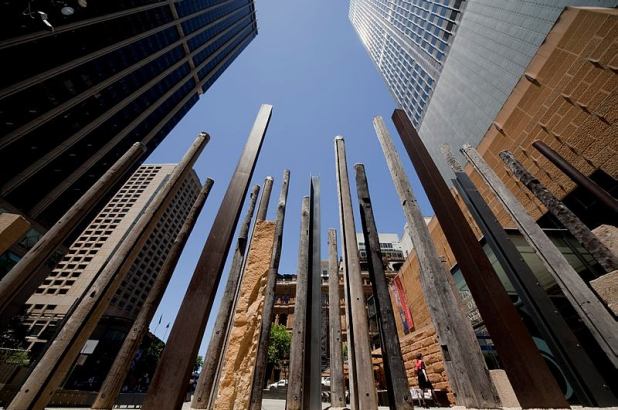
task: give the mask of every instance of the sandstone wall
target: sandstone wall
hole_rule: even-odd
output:
[[[218,410],[230,409],[247,409],[250,398],[250,394],[261,324],[266,276],[270,263],[273,247],[275,224],[269,221],[259,221],[256,225],[248,253],[246,265],[234,314],[233,326],[225,353],[214,408]]]

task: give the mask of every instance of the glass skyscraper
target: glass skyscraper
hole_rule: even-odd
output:
[[[0,209],[16,211],[48,228],[136,141],[143,141],[149,153],[154,149],[258,33],[253,0],[220,0],[168,1],[143,0],[29,1],[0,3],[0,61],[4,62],[0,82]]]
[[[481,139],[505,102],[530,61],[565,7],[570,6],[614,7],[618,4],[615,0],[434,0],[350,0],[350,19],[358,34],[399,105],[405,110],[415,126],[442,174],[449,180],[452,174],[440,151],[441,144],[447,143],[456,148],[466,143],[475,146]],[[458,156],[457,149],[452,150]]]
[[[420,124],[443,66],[460,19],[465,2],[460,0],[350,0],[349,17],[361,40],[384,79],[397,102],[405,109],[415,126]]]

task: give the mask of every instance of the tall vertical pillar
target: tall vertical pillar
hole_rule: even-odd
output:
[[[134,356],[138,349],[161,300],[184,248],[187,240],[197,220],[212,187],[214,181],[208,178],[197,197],[184,223],[173,242],[167,257],[146,298],[111,367],[100,389],[92,409],[112,409],[128,372]]]
[[[356,182],[359,205],[368,263],[368,269],[372,285],[377,314],[379,321],[379,326],[381,341],[381,348],[387,385],[390,407],[396,409],[412,409],[413,405],[400,347],[394,315],[383,264],[378,233],[374,217],[365,170],[363,164],[355,164]]]
[[[593,362],[581,346],[577,339],[548,296],[529,266],[523,260],[520,253],[505,231],[468,176],[447,148],[445,154],[448,162],[457,177],[453,181],[455,186],[511,282],[515,288],[532,320],[549,346],[566,377],[573,387],[576,397],[585,405],[611,406],[615,400]]]
[[[336,230],[332,228],[328,230],[328,247],[329,251],[328,268],[329,316],[330,370],[330,384],[331,408],[344,408],[346,403],[345,396],[345,388],[343,372],[343,364],[341,330],[340,303],[341,297],[339,283],[339,266],[337,252],[337,235]]]
[[[303,399],[305,384],[305,353],[307,311],[308,304],[309,277],[308,273],[309,265],[309,252],[310,202],[308,195],[302,199],[301,221],[296,288],[294,315],[294,320],[291,344],[289,364],[289,379],[286,400],[286,410],[296,410],[307,409],[303,405]]]
[[[62,217],[24,256],[0,281],[0,324],[5,323],[20,311],[22,307],[55,266],[55,252],[96,205],[101,198],[118,182],[144,153],[146,149],[144,144],[137,142],[106,171],[95,183]]]
[[[521,233],[536,252],[577,313],[614,366],[618,368],[618,324],[598,298],[564,257],[560,251],[493,171],[485,162],[474,148],[468,145],[464,145],[462,152],[480,175],[502,204],[518,227]]]
[[[310,309],[307,320],[307,339],[305,347],[306,353],[305,363],[306,367],[306,374],[310,377],[305,382],[305,400],[307,409],[319,409],[321,405],[321,373],[320,369],[321,363],[321,330],[322,326],[321,315],[321,274],[320,235],[320,185],[318,176],[312,176],[310,182],[310,214],[309,237],[309,294],[308,298]]]
[[[241,209],[255,166],[272,112],[272,106],[264,104],[260,109],[242,154],[214,221],[168,339],[143,405],[144,410],[176,409],[181,407],[187,389],[189,379],[213,302]]]
[[[266,219],[268,209],[272,190],[273,183],[273,179],[271,176],[267,176],[264,181],[263,192],[257,211],[256,218],[257,221],[262,221]]]
[[[461,298],[449,280],[450,274],[441,262],[420,209],[391,138],[382,117],[376,117],[373,122],[406,219],[408,232],[413,242],[420,266],[420,281],[441,348],[448,377],[457,396],[457,404],[468,407],[485,408],[498,407],[500,404],[473,329],[469,320],[463,311]]]
[[[260,185],[255,185],[250,195],[248,208],[241,224],[236,247],[229,272],[225,290],[220,302],[219,309],[212,332],[212,334],[204,360],[204,364],[197,383],[191,406],[194,409],[207,409],[214,392],[213,390],[226,340],[229,324],[232,319],[233,305],[240,281],[247,247],[249,230],[260,189]]]
[[[273,253],[271,258],[269,270],[267,274],[267,282],[265,290],[264,303],[259,341],[257,347],[256,360],[251,390],[250,405],[250,410],[261,410],[263,384],[266,372],[267,362],[267,354],[273,315],[273,309],[275,301],[275,295],[276,281],[278,273],[281,254],[286,206],[290,174],[289,170],[285,170],[283,176],[282,183],[277,210],[275,225],[275,236],[273,246]]]
[[[43,409],[67,375],[84,344],[94,329],[142,248],[184,180],[203,149],[209,137],[203,132],[194,142],[181,161],[176,167],[167,183],[159,192],[136,221],[130,232],[119,246],[109,261],[97,276],[64,324],[44,355],[38,363],[9,406],[10,410],[33,409]]]
[[[365,303],[358,251],[350,190],[344,141],[343,137],[339,136],[334,140],[335,147],[338,193],[344,266],[344,273],[348,281],[349,295],[348,300],[351,317],[351,326],[348,326],[348,350],[353,346],[353,351],[347,354],[354,354],[354,368],[350,368],[350,373],[355,372],[354,380],[350,376],[350,385],[355,382],[354,386],[356,399],[356,404],[352,406],[354,410],[376,409],[377,405],[377,396],[374,379],[370,348],[368,320]]]
[[[538,350],[487,257],[433,161],[409,119],[403,110],[396,109],[392,117],[399,134],[439,221],[442,229],[473,298],[519,401],[523,407],[563,407],[568,405],[556,381]]]
[[[614,255],[612,251],[607,248],[576,215],[559,200],[536,178],[517,160],[513,154],[507,151],[503,151],[499,155],[502,160],[511,171],[547,208],[556,218],[597,261],[604,269],[608,273],[618,269],[618,256]]]

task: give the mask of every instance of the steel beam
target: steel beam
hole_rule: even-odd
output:
[[[192,409],[207,409],[211,399],[215,382],[219,371],[221,358],[227,338],[227,331],[229,324],[233,319],[233,308],[242,275],[244,261],[248,242],[249,229],[260,189],[260,185],[255,185],[250,195],[248,208],[241,224],[236,247],[229,272],[225,290],[220,302],[219,309],[213,329],[212,334],[204,360],[204,365],[201,371],[191,405]]]
[[[305,384],[305,371],[304,367],[306,345],[306,321],[308,314],[307,308],[309,285],[308,279],[309,267],[309,253],[310,200],[307,196],[303,198],[301,212],[301,222],[299,246],[295,301],[294,312],[294,319],[289,364],[289,377],[286,401],[286,410],[303,410],[309,408],[303,403],[303,399]]]
[[[583,350],[577,339],[550,299],[544,289],[540,286],[537,278],[529,267],[523,260],[519,252],[468,176],[461,167],[451,167],[457,176],[453,181],[455,186],[511,282],[515,288],[532,320],[551,350],[574,390],[576,396],[583,404],[591,406],[610,406],[615,404],[616,400],[588,354]],[[457,163],[455,159],[451,156],[449,162]]]
[[[108,373],[91,408],[96,409],[112,409],[121,389],[133,359],[139,347],[166,289],[191,232],[198,218],[214,182],[212,179],[208,178],[195,201],[173,243],[163,265],[152,286],[147,296]]]
[[[290,174],[290,170],[285,170],[283,176],[277,211],[273,249],[269,270],[267,274],[267,281],[265,292],[260,335],[257,347],[255,367],[252,384],[252,389],[250,399],[250,410],[261,410],[262,406],[262,393],[264,381],[266,373],[268,348],[273,315],[273,309],[275,301],[275,291],[281,255],[285,214],[287,199]]]
[[[556,152],[553,150],[543,142],[537,140],[532,143],[532,146],[538,150],[542,154],[560,170],[581,187],[587,191],[597,199],[601,203],[616,214],[618,214],[618,200],[602,188],[591,179],[582,173]]]
[[[568,262],[559,250],[489,166],[485,162],[474,148],[468,145],[464,145],[462,152],[502,204],[518,227],[521,233],[536,252],[572,306],[589,330],[614,367],[618,367],[618,324],[596,295]]]
[[[208,140],[208,134],[202,133],[197,138],[174,170],[165,186],[160,190],[138,218],[123,240],[118,246],[109,261],[97,276],[64,324],[41,359],[9,406],[10,410],[32,409],[36,410],[44,408],[67,375],[84,344],[109,306],[110,302],[145,243],[181,186]]]
[[[103,196],[124,177],[127,172],[146,151],[145,146],[139,142],[132,145],[130,149],[110,167],[107,171],[60,219],[24,256],[0,281],[0,324],[4,324],[20,311],[22,307],[55,266],[58,255],[54,255],[61,245],[92,210]]]
[[[608,273],[618,269],[618,256],[614,255],[612,251],[608,249],[574,213],[559,200],[536,178],[519,162],[511,152],[503,151],[498,155],[514,175],[538,198],[556,218],[573,236],[597,261],[603,268]]]
[[[349,329],[348,338],[348,349],[353,344],[354,361],[355,369],[350,369],[350,375],[354,370],[356,374],[355,381],[350,377],[350,384],[355,383],[354,388],[357,402],[351,406],[356,410],[375,409],[377,405],[377,395],[375,385],[369,338],[368,320],[357,246],[356,235],[350,190],[344,139],[339,135],[334,142],[335,148],[339,206],[344,265],[344,273],[347,277],[349,290],[349,296],[348,300],[351,316],[352,325]]]
[[[463,305],[458,291],[452,284],[451,274],[441,262],[422,214],[389,133],[381,117],[374,117],[374,126],[388,165],[406,219],[408,232],[414,245],[420,268],[420,282],[441,347],[446,370],[452,387],[457,396],[457,404],[468,407],[483,408],[499,407],[500,403],[491,380],[475,334],[471,324],[462,308]]]
[[[261,107],[229,186],[216,216],[175,321],[143,405],[143,409],[177,409],[181,407],[188,387],[187,381],[190,376],[213,302],[241,209],[255,166],[272,112],[272,106],[264,104]]]
[[[384,271],[383,259],[380,250],[380,242],[373,212],[365,169],[363,164],[355,164],[356,184],[364,239],[367,257],[369,274],[372,285],[378,319],[381,341],[381,346],[389,400],[390,409],[412,409],[413,405],[399,342],[387,280]]]
[[[344,408],[346,403],[345,396],[345,387],[343,369],[343,363],[341,329],[340,304],[341,296],[339,282],[339,266],[337,252],[337,235],[336,230],[331,228],[328,233],[329,264],[328,269],[329,277],[328,281],[329,297],[328,307],[329,317],[330,366],[330,378],[331,382],[330,387],[331,407],[340,408]]]

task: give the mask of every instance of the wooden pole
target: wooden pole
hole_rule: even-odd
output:
[[[275,230],[275,237],[273,245],[273,252],[267,277],[267,282],[265,290],[264,305],[262,313],[262,321],[259,341],[257,347],[255,368],[253,377],[251,397],[250,398],[250,409],[255,410],[261,410],[263,386],[266,372],[268,347],[269,343],[275,297],[276,280],[278,274],[282,245],[285,214],[290,174],[290,170],[285,170],[283,176],[282,185],[277,210]]]
[[[214,181],[208,178],[197,197],[184,223],[173,242],[165,261],[150,290],[147,297],[121,347],[109,371],[94,403],[91,409],[112,409],[128,372],[134,356],[138,349],[161,300],[188,239],[213,185]]]
[[[226,331],[232,318],[233,304],[242,273],[243,263],[248,242],[249,229],[260,189],[260,185],[255,185],[250,195],[248,208],[241,224],[236,247],[229,272],[225,290],[221,300],[217,317],[215,322],[205,358],[203,367],[198,380],[191,407],[195,409],[207,409],[209,403],[218,371],[221,356],[224,349],[226,337]]]
[[[264,184],[263,193],[258,207],[256,219],[258,221],[265,221],[267,213],[271,194],[273,183],[273,179],[270,175],[265,178]]]
[[[568,405],[558,385],[528,332],[488,258],[445,182],[409,119],[403,110],[397,109],[393,114],[393,120],[410,158],[439,221],[442,229],[472,296],[519,401],[523,408],[540,407],[563,407]]]
[[[328,236],[329,262],[328,268],[329,276],[328,282],[329,296],[329,317],[330,365],[330,382],[331,408],[344,408],[346,403],[345,396],[345,388],[343,370],[343,361],[341,331],[340,302],[341,299],[339,281],[339,268],[337,252],[337,234],[335,229],[328,229]]]
[[[271,116],[272,106],[264,104],[260,109],[242,154],[214,221],[184,298],[176,318],[143,405],[143,409],[169,410],[181,408],[188,386],[188,382],[211,309],[243,203]]]
[[[536,252],[543,262],[548,271],[556,281],[562,291],[591,333],[614,367],[618,367],[618,325],[603,304],[568,262],[559,250],[493,171],[485,162],[474,148],[465,144],[462,149],[463,153],[503,205],[518,227],[521,233]]]
[[[382,258],[378,233],[374,217],[364,165],[356,163],[356,184],[364,239],[367,252],[368,269],[372,285],[381,338],[381,345],[390,409],[412,409],[413,405],[400,347],[395,320]]]
[[[185,179],[209,138],[207,134],[202,133],[197,138],[174,170],[167,183],[156,195],[136,221],[105,267],[101,270],[59,332],[20,390],[7,409],[13,410],[31,409],[36,410],[44,408],[67,375],[84,344],[109,306],[110,302],[145,243]]]
[[[519,162],[511,152],[504,151],[499,154],[499,156],[511,171],[547,208],[556,218],[597,261],[604,269],[608,273],[618,269],[618,256],[614,255],[612,251],[608,249],[574,213],[559,200],[536,178]]]
[[[373,409],[377,408],[377,396],[373,374],[373,366],[370,348],[368,320],[360,266],[350,191],[344,140],[340,135],[335,140],[335,152],[336,156],[340,219],[345,274],[348,278],[350,295],[349,300],[352,319],[352,326],[354,350],[356,371],[356,379],[355,392],[358,399],[358,410]],[[348,348],[350,345],[350,338],[348,338]]]
[[[309,238],[309,282],[308,303],[310,307],[307,319],[307,329],[305,347],[305,366],[304,401],[306,409],[319,409],[321,405],[321,331],[322,324],[321,315],[321,268],[320,239],[320,185],[318,176],[312,176],[310,180],[310,215]]]
[[[36,244],[23,257],[0,281],[0,325],[4,324],[19,312],[28,299],[53,269],[57,261],[62,255],[57,254],[57,250],[81,222],[88,215],[101,199],[119,181],[144,153],[146,149],[144,144],[137,142],[121,157],[80,198]]]
[[[454,184],[506,274],[521,298],[525,309],[548,345],[565,376],[572,386],[577,398],[585,405],[611,406],[616,400],[595,365],[564,320],[530,268],[522,258],[520,253],[505,231],[468,176],[447,147],[443,151],[456,176]]]
[[[457,404],[468,407],[485,408],[498,407],[500,403],[491,380],[475,334],[470,322],[462,308],[462,302],[457,290],[451,284],[450,274],[440,260],[419,206],[382,117],[375,117],[373,123],[405,215],[408,233],[412,240],[418,258],[420,269],[420,282],[441,347],[445,365],[449,379],[457,396]]]
[[[308,282],[309,254],[309,235],[310,201],[307,195],[302,202],[302,210],[299,247],[294,314],[294,320],[289,365],[289,378],[286,402],[286,410],[299,410],[308,408],[303,403],[304,379],[305,344],[307,311]]]

